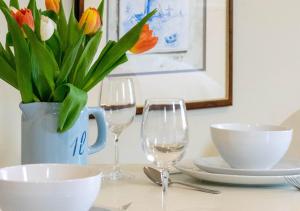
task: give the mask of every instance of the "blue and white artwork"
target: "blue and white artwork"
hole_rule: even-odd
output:
[[[120,13],[119,20],[119,35],[122,36],[131,28],[144,17],[154,9],[158,9],[158,12],[150,19],[148,23],[153,31],[155,36],[159,37],[158,43],[154,49],[149,52],[154,53],[158,53],[179,52],[188,50],[189,32],[189,1],[181,0],[120,0],[119,9]]]

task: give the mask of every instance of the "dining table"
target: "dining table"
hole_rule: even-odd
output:
[[[293,187],[285,184],[273,186],[261,186],[233,185],[207,182],[199,180],[183,174],[178,173],[170,176],[173,178],[212,189],[219,190],[221,194],[211,194],[198,191],[178,185],[171,185],[168,190],[166,202],[166,210],[169,211],[265,211],[300,211],[300,191]],[[131,202],[131,204],[127,211],[158,211],[162,210],[162,191],[160,186],[153,183],[149,180],[143,172],[143,167],[150,165],[132,164],[122,165],[122,170],[127,172],[132,177],[118,181],[113,181],[103,180],[102,186],[98,196],[93,207],[120,207]],[[96,165],[105,172],[112,167],[109,165]]]

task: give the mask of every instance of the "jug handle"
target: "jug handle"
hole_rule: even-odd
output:
[[[93,154],[97,152],[102,150],[105,146],[107,137],[107,126],[105,118],[105,113],[103,109],[98,107],[89,107],[88,110],[88,114],[94,116],[96,120],[97,124],[97,129],[98,133],[96,141],[92,146],[88,146],[88,154]]]

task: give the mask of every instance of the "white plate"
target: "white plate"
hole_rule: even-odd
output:
[[[236,169],[232,168],[220,157],[203,157],[195,160],[194,159],[194,164],[199,168],[210,173],[223,174],[241,175],[250,176],[280,176],[293,175],[300,174],[300,161],[298,160],[283,160],[278,163],[274,168],[267,170],[244,169]]]
[[[271,185],[279,185],[286,184],[285,180],[283,176],[249,176],[235,175],[219,174],[209,173],[205,171],[203,171],[192,165],[192,163],[188,163],[190,164],[179,164],[175,167],[181,171],[185,174],[201,180],[212,182],[228,184],[243,185],[268,186]]]

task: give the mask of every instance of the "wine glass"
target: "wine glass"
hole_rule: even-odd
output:
[[[182,159],[186,147],[188,143],[188,127],[185,104],[183,100],[179,99],[150,99],[146,100],[143,112],[141,131],[142,146],[148,160],[154,163],[161,171],[161,177],[163,189],[162,190],[162,205],[165,210],[166,208],[166,203],[165,203],[168,185],[169,174],[168,169]]]
[[[119,156],[119,148],[118,144],[119,142],[119,138],[124,129],[128,127],[133,121],[136,113],[136,105],[134,89],[134,85],[132,79],[127,78],[110,77],[105,80],[102,83],[100,100],[102,108],[105,110],[106,118],[108,126],[114,137],[115,148],[114,165],[112,172],[109,173],[108,178],[111,180],[118,180],[123,179],[129,176],[120,171]]]

